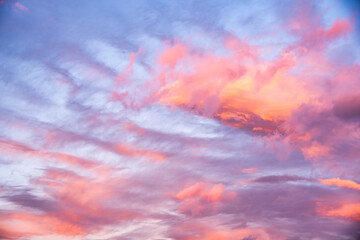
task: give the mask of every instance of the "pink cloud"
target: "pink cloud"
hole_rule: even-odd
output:
[[[34,58],[34,65],[41,65],[37,74],[52,72],[64,89],[58,92],[50,78],[38,83],[36,77],[24,83],[19,80],[6,82],[7,94],[1,112],[0,122],[4,137],[0,141],[1,165],[10,166],[3,171],[12,178],[4,180],[5,185],[0,187],[0,197],[6,209],[0,209],[0,238],[63,237],[89,238],[91,234],[110,233],[114,239],[170,238],[179,240],[298,239],[332,239],[349,221],[359,221],[359,205],[357,201],[359,187],[357,167],[360,154],[359,146],[360,92],[360,64],[330,56],[333,50],[351,35],[355,25],[354,20],[339,18],[325,27],[321,14],[308,1],[297,1],[295,12],[286,13],[284,23],[273,22],[285,38],[276,40],[276,33],[260,33],[256,36],[275,36],[274,44],[254,46],[255,41],[229,34],[229,30],[218,32],[218,23],[208,34],[212,36],[207,40],[212,49],[176,38],[164,41],[163,48],[155,52],[145,53],[141,48],[127,57],[129,64],[117,74],[82,50],[83,43],[70,41],[77,31],[61,26],[62,22],[75,22],[68,18],[61,19],[62,11],[71,14],[64,6],[55,11],[56,31],[67,33],[66,38],[53,39],[46,24],[39,29],[39,36],[26,35],[38,40],[46,36],[56,51],[50,55],[43,51],[41,40],[32,49],[28,43],[32,38],[23,38],[17,43],[17,31],[11,32],[9,65]],[[163,35],[149,38],[152,43],[147,46],[147,34],[142,35],[129,45],[134,49],[145,39],[145,47],[152,48]],[[110,23],[103,29],[90,29],[107,36],[112,34]],[[84,82],[75,77],[78,64],[88,66],[81,72]],[[8,5],[17,11],[28,10],[22,3]],[[22,24],[23,16],[13,14],[14,26]],[[100,39],[117,46],[118,34],[111,39]],[[135,31],[123,37],[124,44],[139,32]],[[9,80],[16,76],[16,68],[9,67]],[[334,172],[353,180],[329,177]],[[105,5],[109,13],[106,18],[112,19],[113,9]],[[149,11],[145,21],[158,15]],[[44,19],[29,12],[29,19]],[[18,172],[25,164],[36,171],[29,173],[27,167]],[[87,26],[80,30],[82,36],[87,36]],[[50,96],[54,87],[59,96]],[[77,20],[80,15],[88,11],[76,11]],[[22,182],[25,177],[27,182],[19,187],[16,182]],[[330,187],[314,184],[314,179],[325,185]],[[121,17],[124,23],[128,15],[124,13]],[[25,63],[18,68],[29,70]],[[147,165],[147,161],[161,163]],[[169,132],[169,126],[177,130]]]
[[[171,67],[173,68],[178,62],[180,60],[187,55],[187,46],[184,45],[179,42],[172,45],[170,45],[167,50],[164,51],[161,55],[159,61],[161,65],[165,65],[167,64]]]
[[[182,203],[179,208],[180,211],[185,212],[189,212],[193,215],[199,215],[209,210],[211,211],[216,210],[220,203],[233,198],[236,197],[236,192],[232,191],[226,191],[223,184],[216,184],[212,185],[202,182],[198,182],[193,185],[186,188],[178,192],[175,196],[178,201]]]
[[[128,207],[120,206],[115,206],[108,204],[119,196],[117,189],[125,180],[120,177],[112,177],[112,173],[108,172],[106,178],[90,177],[81,176],[73,172],[61,169],[47,169],[43,175],[30,181],[39,189],[41,189],[46,193],[48,200],[42,200],[36,205],[39,210],[43,210],[37,212],[21,210],[11,211],[0,218],[0,229],[7,229],[6,235],[23,237],[32,236],[61,235],[64,236],[83,236],[102,229],[103,226],[117,224],[141,218],[142,213]],[[46,207],[45,201],[52,201],[51,207]],[[27,201],[18,203],[25,204],[31,200],[29,196],[25,196]],[[27,206],[36,206],[31,204]]]
[[[121,144],[117,144],[115,148],[116,150],[119,154],[133,157],[138,156],[143,156],[150,159],[152,161],[157,162],[161,162],[167,159],[166,155],[160,152],[149,150],[138,149],[129,144],[125,144],[123,143]]]
[[[205,183],[201,182],[199,182],[195,184],[182,190],[176,194],[176,198],[180,201],[182,201],[188,198],[193,198],[201,195],[203,192],[205,188]]]
[[[31,158],[37,158],[41,159],[45,161],[54,161],[64,163],[71,165],[76,165],[86,169],[92,169],[99,168],[96,170],[104,169],[108,168],[106,166],[95,161],[90,160],[82,158],[68,154],[43,150],[39,150],[35,149],[23,144],[14,141],[4,140],[0,140],[0,150],[8,154],[28,157]]]
[[[311,4],[306,2],[298,2],[295,13],[284,29],[294,36],[295,40],[284,45],[279,54],[271,59],[262,58],[265,50],[259,46],[253,46],[247,41],[231,35],[223,37],[220,44],[225,53],[219,54],[200,49],[180,40],[166,41],[159,58],[155,60],[155,65],[152,73],[154,77],[143,85],[145,94],[139,97],[126,93],[118,98],[128,107],[138,109],[149,104],[160,104],[168,106],[173,109],[177,107],[193,113],[217,120],[225,125],[244,130],[249,133],[269,137],[264,141],[279,143],[284,146],[277,157],[285,160],[293,151],[300,151],[305,159],[330,167],[336,156],[343,154],[341,142],[356,141],[358,134],[350,130],[355,127],[354,120],[358,118],[357,107],[350,104],[356,97],[345,99],[349,91],[356,93],[360,91],[356,76],[359,68],[358,64],[344,66],[327,56],[334,42],[345,39],[353,32],[354,20],[339,18],[326,27],[322,22],[320,14],[312,11]],[[353,150],[344,154],[354,159],[360,153]],[[137,107],[136,102],[142,102]],[[346,137],[350,135],[352,140]]]
[[[278,234],[271,233],[268,229],[262,228],[242,228],[224,229],[220,227],[216,228],[210,225],[195,221],[190,222],[192,223],[182,223],[177,226],[172,226],[170,229],[170,234],[173,238],[181,240],[226,240],[249,239],[265,240],[276,239],[286,239]]]
[[[15,2],[14,5],[15,8],[21,11],[25,11],[29,9],[22,4],[18,2]]]
[[[254,167],[255,168],[250,168],[242,169],[241,172],[244,173],[256,173],[258,170],[258,168]]]
[[[271,60],[265,60],[261,58],[261,50],[233,36],[229,36],[223,39],[223,48],[228,51],[227,55],[219,56],[209,52],[201,51],[179,41],[171,44],[167,41],[166,47],[159,60],[154,79],[147,84],[153,85],[154,92],[152,96],[145,99],[158,103],[174,107],[176,106],[201,115],[216,119],[227,125],[237,128],[241,128],[253,133],[263,135],[272,135],[278,133],[290,135],[291,140],[301,139],[306,142],[301,148],[306,158],[317,158],[330,154],[332,147],[314,140],[311,133],[294,132],[291,120],[295,111],[299,111],[301,106],[313,105],[322,109],[330,109],[332,100],[327,95],[327,89],[321,87],[322,81],[317,72],[311,73],[315,68],[321,75],[333,69],[337,72],[342,70],[324,56],[328,45],[333,41],[346,37],[352,30],[352,21],[339,19],[332,24],[329,29],[324,28],[318,18],[314,17],[308,25],[290,26],[300,38],[297,42],[284,48],[278,56]],[[294,20],[298,22],[310,14],[304,4]],[[307,139],[301,138],[307,133]],[[129,94],[124,98],[132,98]],[[308,83],[305,79],[312,79]],[[329,102],[324,103],[324,99]]]

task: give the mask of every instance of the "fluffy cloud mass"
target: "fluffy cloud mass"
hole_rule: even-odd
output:
[[[355,239],[360,220],[360,84],[359,7],[356,1],[217,1],[63,1],[53,2],[2,0],[0,4],[0,92],[0,239],[88,239],[125,240],[129,239],[219,240],[322,239],[326,240]]]

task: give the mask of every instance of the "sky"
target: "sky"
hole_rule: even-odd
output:
[[[360,237],[360,7],[358,1],[318,0],[242,0],[196,0],[72,1],[0,0],[0,239],[39,240],[249,240],[354,240]]]

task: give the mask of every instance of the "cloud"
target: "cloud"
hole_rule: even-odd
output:
[[[359,98],[357,94],[353,96],[345,96],[344,98],[337,100],[334,104],[333,110],[336,116],[343,119],[348,120],[358,120],[360,117],[360,96]]]
[[[325,216],[332,217],[343,218],[358,221],[360,221],[360,204],[358,203],[355,203],[351,204],[345,204],[341,206],[338,208],[332,209],[320,210],[320,214]]]
[[[175,198],[183,204],[179,206],[179,210],[183,212],[187,212],[194,216],[203,214],[207,212],[213,208],[215,211],[218,205],[217,204],[232,198],[236,197],[236,193],[233,191],[225,191],[224,184],[214,184],[213,186],[209,186],[203,182],[199,182],[195,184],[182,190],[175,195]]]
[[[0,223],[1,228],[7,229],[12,234],[16,236],[29,236],[57,234],[70,236],[83,235],[87,235],[105,225],[129,221],[141,217],[141,213],[133,209],[117,206],[109,206],[106,202],[112,199],[114,195],[117,195],[116,186],[111,184],[118,184],[122,181],[118,179],[110,179],[106,178],[106,183],[99,178],[96,180],[86,177],[78,175],[71,171],[60,169],[47,169],[43,176],[31,180],[39,188],[46,192],[47,198],[41,198],[27,193],[15,194],[5,198],[10,202],[32,209],[40,210],[40,212],[21,210],[10,211],[2,216]]]
[[[266,176],[255,179],[250,181],[250,182],[259,183],[277,183],[286,182],[297,181],[301,181],[303,180],[308,181],[308,179],[303,177],[297,176],[290,176],[288,175],[278,176],[274,175],[276,176]]]
[[[259,170],[256,168],[247,168],[240,170],[244,173],[255,173]]]
[[[320,182],[325,185],[330,185],[347,188],[351,188],[356,190],[360,190],[360,184],[357,183],[353,181],[349,180],[345,180],[338,178],[333,178],[329,179],[319,179],[319,183]]]
[[[21,11],[25,11],[29,9],[22,4],[18,2],[15,2],[14,5],[15,8]]]
[[[284,239],[280,236],[275,234],[269,233],[268,229],[260,228],[240,228],[225,230],[227,229],[213,229],[210,225],[201,223],[195,221],[191,223],[181,223],[177,226],[173,226],[170,230],[170,237],[177,239],[184,240],[193,240],[204,239],[209,240],[218,239],[229,240],[236,239],[247,240],[251,239],[266,240],[275,237],[279,239]]]
[[[336,240],[346,237],[345,231],[358,217],[359,125],[358,96],[360,92],[359,77],[360,73],[358,43],[355,39],[357,20],[338,3],[303,1],[225,1],[211,0],[204,3],[193,1],[142,1],[122,2],[110,0],[105,2],[53,2],[0,0],[0,27],[2,51],[0,55],[0,219],[0,238],[11,239],[189,239],[319,239]]]

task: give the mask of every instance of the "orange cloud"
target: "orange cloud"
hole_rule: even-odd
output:
[[[349,219],[353,220],[360,221],[360,203],[356,203],[352,204],[345,204],[338,208],[334,209],[324,209],[320,211],[320,214],[325,216],[332,217],[336,217]]]
[[[157,79],[167,78],[159,81],[163,84],[156,94],[159,103],[173,106],[177,106],[194,111],[202,115],[215,118],[230,126],[248,129],[261,134],[269,134],[276,130],[280,124],[288,118],[293,110],[298,108],[302,104],[307,102],[315,94],[308,91],[301,80],[288,72],[297,65],[297,58],[296,53],[284,51],[279,57],[272,62],[268,63],[260,59],[256,49],[234,38],[225,40],[225,46],[234,54],[227,57],[221,57],[208,53],[199,53],[195,51],[181,51],[182,64],[189,67],[176,68],[178,61],[170,61],[174,66],[169,69],[167,64],[160,61],[160,67],[162,71],[158,74]],[[173,47],[163,54],[172,56],[174,49],[186,49],[178,43]],[[238,55],[239,51],[245,54]]]
[[[178,107],[219,121],[226,125],[243,129],[254,134],[270,136],[278,134],[285,137],[287,142],[295,145],[302,151],[305,158],[314,159],[332,156],[336,144],[332,144],[330,136],[325,142],[316,137],[323,135],[319,130],[307,129],[306,124],[313,125],[309,119],[299,120],[296,115],[302,113],[304,107],[311,106],[319,109],[319,116],[322,112],[331,111],[333,99],[336,94],[328,94],[328,89],[323,85],[329,74],[335,75],[328,85],[338,89],[337,86],[353,86],[357,85],[356,79],[351,82],[356,74],[341,69],[357,67],[338,67],[337,63],[326,56],[328,48],[333,41],[346,37],[353,30],[353,21],[344,19],[338,19],[329,27],[325,27],[319,20],[319,16],[312,16],[310,5],[305,4],[299,4],[299,10],[290,23],[287,30],[297,38],[295,42],[283,47],[282,51],[272,59],[264,59],[262,55],[266,49],[250,45],[234,36],[228,36],[223,39],[222,49],[226,53],[218,54],[198,49],[180,41],[175,41],[172,45],[169,40],[165,44],[164,50],[156,61],[157,65],[152,73],[154,77],[144,85],[149,95],[145,94],[140,102],[158,103],[172,107]],[[125,93],[118,98],[127,106],[135,107],[138,96]],[[129,104],[123,98],[133,98]],[[345,81],[338,81],[342,77]],[[340,129],[339,132],[348,130]],[[301,124],[305,125],[302,129]]]
[[[353,181],[349,180],[345,180],[338,178],[333,178],[329,179],[319,179],[319,181],[323,184],[327,185],[331,185],[346,188],[350,188],[358,190],[360,190],[360,184],[357,183]]]

